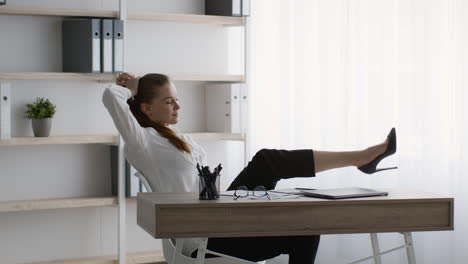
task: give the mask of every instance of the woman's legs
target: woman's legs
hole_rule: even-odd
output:
[[[308,150],[287,150],[263,149],[257,152],[249,163],[239,174],[227,189],[230,190],[235,189],[242,184],[251,190],[259,185],[263,185],[269,190],[275,188],[277,182],[282,179],[298,177],[310,177],[315,176],[315,173],[331,169],[349,166],[354,166],[359,167],[369,162],[386,150],[387,141],[360,151],[335,152]],[[314,263],[315,258],[318,247],[320,236],[311,236],[265,237],[267,238],[256,237],[232,238],[213,238],[208,240],[208,248],[214,251],[254,261],[262,260],[272,258],[280,254],[289,254],[289,264],[302,263]]]
[[[320,235],[314,236],[297,236],[292,238],[289,242],[291,245],[288,250],[289,258],[289,264],[310,263],[314,263],[320,240]]]
[[[299,177],[312,177],[319,172],[336,168],[351,166],[359,167],[366,164],[384,152],[387,146],[388,140],[382,143],[359,151],[332,152],[328,151],[320,151],[307,149],[299,150],[290,150],[262,149],[256,153],[252,159],[231,184],[227,190],[232,190],[241,185],[243,185],[252,190],[259,185],[263,185],[269,190],[274,189],[278,180]]]
[[[388,143],[388,139],[382,143],[368,148],[363,150],[355,151],[338,152],[322,151],[318,151],[314,150],[314,157],[315,171],[316,173],[327,170],[337,168],[349,166],[354,166],[359,167],[364,165],[368,163],[374,159],[379,155],[385,152]]]
[[[274,189],[278,180],[297,177],[311,177],[315,176],[314,159],[314,153],[311,149],[293,150],[261,149],[254,155],[252,159],[231,184],[228,188],[229,191],[235,189],[239,186],[243,185],[252,190],[257,186],[262,185],[268,190]]]
[[[320,236],[277,236],[273,237],[250,237],[228,238],[209,238],[207,248],[213,251],[256,262],[273,258],[282,254],[289,254],[289,264],[313,264],[315,260],[316,254],[319,244]],[[196,257],[197,251],[192,253],[192,257]],[[212,254],[207,257],[214,257]]]

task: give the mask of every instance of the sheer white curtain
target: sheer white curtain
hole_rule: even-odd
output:
[[[301,178],[279,182],[278,187],[305,186],[326,188],[330,187],[353,186],[408,188],[455,196],[455,231],[413,233],[418,263],[465,263],[468,258],[468,209],[467,136],[468,106],[463,103],[468,96],[464,89],[468,78],[468,22],[468,1],[458,0],[295,0],[253,0],[250,30],[250,90],[249,155],[264,147],[290,149],[309,148],[334,151],[362,149],[383,141],[392,126],[397,128],[398,153],[386,159],[379,166],[398,165],[399,169],[367,175],[351,167],[319,173],[316,178]],[[369,235],[324,235],[316,263],[339,263],[361,257],[371,251]],[[382,234],[382,250],[394,246],[403,241],[401,234]],[[403,250],[384,257],[385,263],[407,263]]]

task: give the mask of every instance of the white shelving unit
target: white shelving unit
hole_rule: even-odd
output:
[[[119,183],[118,196],[104,197],[77,197],[4,201],[0,201],[0,213],[25,211],[91,207],[101,207],[105,206],[118,207],[118,241],[118,256],[102,256],[73,259],[65,259],[33,263],[92,263],[96,264],[113,263],[166,263],[161,251],[152,251],[127,253],[125,241],[126,224],[126,201],[135,203],[135,199],[127,199],[125,195],[125,186],[123,141],[119,135],[67,135],[65,136],[51,136],[46,138],[26,137],[14,137],[10,139],[0,140],[0,147],[66,144],[94,144],[119,145]],[[119,0],[119,10],[96,10],[28,7],[0,6],[0,15],[6,15],[66,17],[71,16],[113,18],[118,18],[124,21],[124,28],[127,20],[143,20],[157,22],[194,23],[216,24],[222,26],[241,26],[246,28],[245,33],[247,39],[247,19],[243,17],[228,17],[185,14],[167,14],[148,11],[136,12],[127,12],[127,0]],[[0,72],[0,82],[19,80],[58,80],[81,81],[114,82],[117,74],[72,73],[56,72]],[[231,82],[246,82],[246,73],[248,69],[244,68],[244,75],[197,74],[183,73],[167,73],[174,81]],[[219,140],[246,141],[246,134],[214,133],[200,132],[198,133],[189,133],[197,140]],[[247,52],[245,59],[247,63]]]

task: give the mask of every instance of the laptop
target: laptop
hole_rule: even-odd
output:
[[[323,198],[328,199],[341,199],[354,198],[365,197],[380,196],[384,196],[388,195],[388,192],[375,190],[366,188],[354,187],[350,187],[346,188],[327,189],[307,190],[303,190],[299,193],[307,197]]]

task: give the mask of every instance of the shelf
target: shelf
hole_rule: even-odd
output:
[[[223,25],[234,26],[241,26],[245,25],[245,17],[239,17],[219,16],[207,15],[185,14],[170,14],[151,12],[129,12],[127,16],[128,20],[143,20],[154,21],[169,22],[192,23],[219,24]]]
[[[12,212],[27,211],[36,210],[55,209],[74,208],[91,207],[112,206],[116,206],[118,203],[118,197],[83,197],[81,198],[65,198],[43,199],[28,200],[6,201],[0,201],[0,212]]]
[[[142,11],[129,11],[127,17],[128,20],[141,20],[154,21],[169,22],[192,23],[217,24],[232,26],[241,26],[245,25],[245,17],[213,16],[209,15],[187,14],[173,14]],[[49,8],[26,7],[14,6],[6,6],[0,7],[0,15],[16,15],[39,16],[53,16],[64,17],[71,16],[90,17],[113,18],[118,18],[119,14],[119,11],[99,10],[75,9]]]
[[[0,140],[0,146],[12,146],[35,145],[79,144],[101,144],[118,145],[121,138],[117,135],[80,135],[78,136],[60,136],[38,137],[15,137],[8,139]],[[233,134],[227,133],[185,133],[192,136],[196,140],[223,140],[244,141],[245,139],[244,134],[238,133]]]
[[[109,73],[111,74],[87,73],[74,73],[52,72],[0,72],[0,80],[74,80],[87,81],[110,82],[114,82],[118,74]],[[243,82],[245,79],[243,75],[219,75],[197,74],[169,74],[172,80],[177,81],[208,81],[231,82]],[[141,76],[147,73],[137,74]]]
[[[109,197],[91,197],[69,198],[36,199],[26,200],[0,201],[0,213],[5,212],[9,212],[30,211],[35,210],[58,209],[90,207],[113,206],[118,206],[118,196],[111,196]],[[126,197],[126,202],[132,204],[137,202],[137,197]]]
[[[172,80],[177,81],[204,81],[225,82],[242,82],[246,81],[244,75],[232,75],[224,74],[226,75],[218,74],[219,75],[211,74],[169,74],[169,76]]]
[[[79,73],[57,72],[0,72],[0,80],[70,80],[91,81],[110,82],[114,82],[117,76],[117,74],[110,73],[106,74],[96,73]]]
[[[240,133],[233,133],[235,134],[227,133],[211,133],[205,132],[207,133],[187,133],[187,134],[192,136],[195,140],[220,140],[239,141],[244,141],[245,139],[245,135]]]
[[[11,146],[34,145],[78,144],[100,144],[119,145],[119,135],[81,135],[79,136],[60,136],[38,137],[15,137],[8,139],[0,140],[0,146]],[[223,133],[186,133],[192,136],[196,140],[225,140],[244,141],[245,139],[244,134],[236,133],[237,134]]]
[[[56,16],[60,17],[69,16],[95,17],[112,18],[118,17],[118,11],[100,10],[73,9],[51,8],[24,7],[17,6],[6,5],[0,7],[0,15],[17,15],[40,16]]]
[[[118,145],[120,138],[116,135],[81,135],[77,136],[60,136],[38,137],[13,137],[10,139],[6,139],[0,140],[0,146],[8,146],[31,145],[39,145],[62,144],[103,144]]]
[[[154,251],[149,251],[129,253],[127,254],[126,263],[129,264],[143,264],[147,263],[156,264],[166,264],[165,259],[161,250]],[[82,258],[68,259],[55,260],[29,263],[30,264],[55,264],[59,263],[70,264],[113,264],[118,263],[117,259],[117,255],[113,255],[109,256],[103,256]]]

